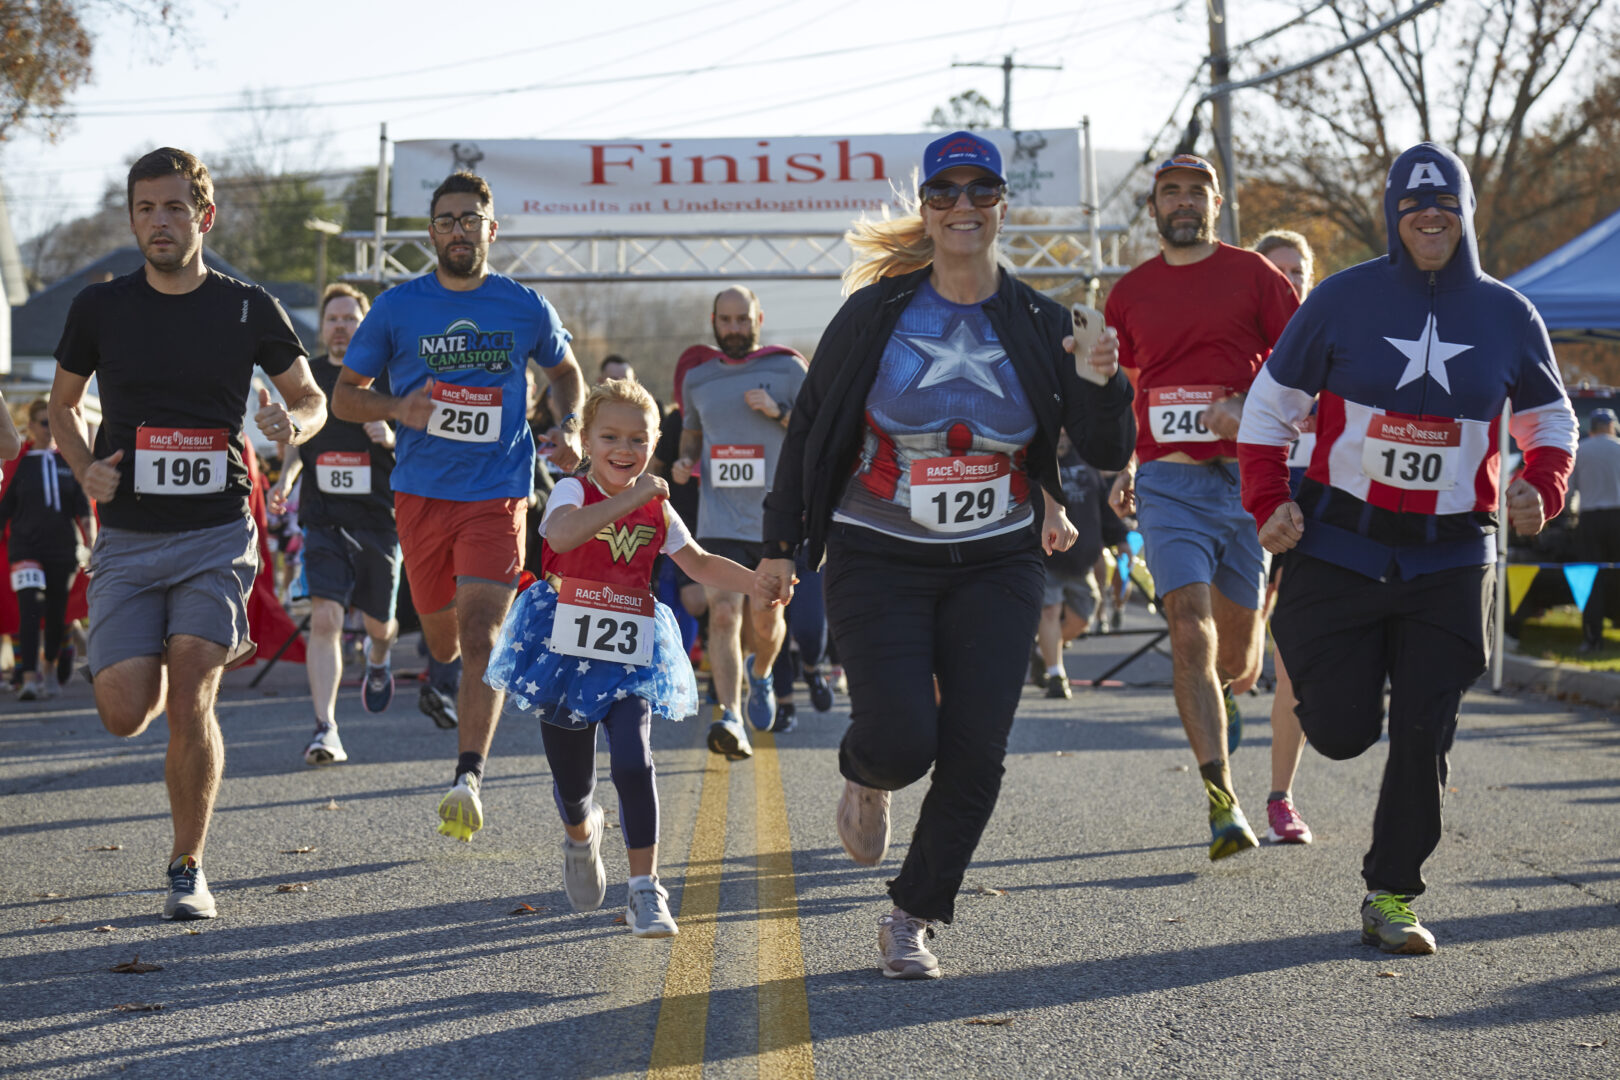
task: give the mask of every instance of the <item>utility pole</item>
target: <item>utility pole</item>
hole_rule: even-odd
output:
[[[1207,0],[1210,41],[1210,71],[1213,118],[1213,134],[1216,144],[1217,166],[1224,196],[1219,228],[1221,239],[1234,246],[1239,243],[1238,179],[1235,171],[1232,143],[1231,98],[1224,85],[1229,82],[1230,60],[1228,53],[1225,0]]]
[[[967,67],[998,68],[1003,71],[1004,89],[1002,105],[1002,125],[1004,129],[1012,130],[1011,113],[1012,83],[1012,74],[1015,69],[1032,70],[1062,70],[1062,65],[1046,65],[1016,64],[1011,53],[1004,55],[1001,64],[952,62],[952,67]]]
[[[325,290],[327,266],[327,245],[328,237],[342,235],[342,227],[337,223],[311,216],[302,224],[305,229],[316,233],[318,250],[315,277],[315,289],[318,304]]]

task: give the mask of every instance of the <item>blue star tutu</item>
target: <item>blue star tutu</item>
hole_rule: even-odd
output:
[[[518,595],[499,632],[484,679],[488,685],[507,694],[509,703],[522,712],[539,711],[544,721],[575,729],[601,721],[616,701],[632,695],[648,701],[655,715],[678,721],[698,713],[697,685],[674,613],[664,603],[656,603],[653,659],[649,665],[634,665],[595,660],[554,652],[549,646],[558,599],[557,591],[545,580],[538,581]]]

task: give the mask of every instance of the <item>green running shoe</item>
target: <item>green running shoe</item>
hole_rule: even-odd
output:
[[[1258,846],[1258,841],[1235,799],[1209,781],[1204,780],[1210,807],[1209,818],[1212,838],[1209,850],[1210,861],[1216,861]]]
[[[1376,890],[1366,896],[1361,907],[1363,926],[1361,938],[1364,944],[1376,945],[1386,953],[1414,955],[1432,955],[1438,950],[1433,935],[1421,925],[1409,905],[1412,898]]]
[[[1241,745],[1243,732],[1243,718],[1236,698],[1229,685],[1223,687],[1223,693],[1226,716],[1227,748],[1229,755]]]

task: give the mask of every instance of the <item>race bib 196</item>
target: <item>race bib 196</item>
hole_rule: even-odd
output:
[[[1155,440],[1162,443],[1217,442],[1219,438],[1207,428],[1201,414],[1215,402],[1228,395],[1225,388],[1220,386],[1158,387],[1147,391],[1149,424]]]
[[[363,495],[371,493],[371,455],[364,451],[353,452],[329,451],[317,455],[315,470],[318,489],[324,493],[336,495]]]
[[[1404,490],[1433,492],[1446,491],[1455,486],[1461,450],[1461,425],[1453,421],[1412,419],[1380,414],[1371,417],[1363,444],[1362,471],[1375,482]]]
[[[434,408],[428,429],[430,434],[452,440],[470,442],[495,442],[500,438],[502,413],[502,390],[498,387],[463,386],[441,382],[435,384],[431,392]]]
[[[46,589],[45,573],[40,563],[30,560],[14,562],[11,566],[11,583],[14,593],[29,589]]]
[[[709,481],[713,487],[739,488],[764,486],[765,454],[763,445],[729,445],[716,445],[711,448]]]
[[[1001,454],[923,459],[912,463],[910,479],[910,510],[912,520],[933,532],[960,533],[981,528],[1004,517],[1010,508],[1010,458]]]
[[[136,435],[134,487],[139,494],[196,495],[222,492],[226,488],[228,435],[225,429],[190,429],[138,427]]]
[[[562,579],[558,589],[558,600],[551,636],[551,646],[554,652],[590,659],[625,664],[642,665],[651,664],[655,629],[655,602],[651,592],[580,579]]]

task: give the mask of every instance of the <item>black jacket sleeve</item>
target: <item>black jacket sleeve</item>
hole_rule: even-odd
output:
[[[1109,382],[1100,386],[1082,378],[1076,373],[1075,362],[1084,362],[1084,358],[1068,357],[1058,367],[1064,405],[1063,425],[1081,457],[1096,469],[1110,471],[1122,469],[1128,462],[1136,444],[1137,432],[1132,404],[1134,391],[1123,369],[1117,370]]]

